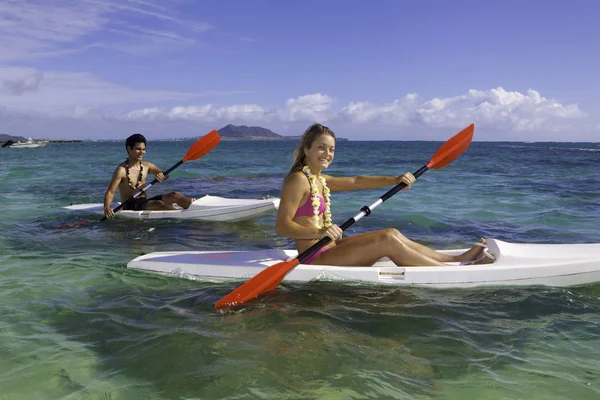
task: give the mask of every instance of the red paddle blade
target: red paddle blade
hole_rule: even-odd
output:
[[[474,124],[471,124],[444,143],[437,151],[426,166],[430,169],[438,169],[447,165],[453,161],[468,148],[471,143],[474,132]]]
[[[290,261],[281,262],[273,265],[265,269],[224,297],[215,304],[216,309],[230,308],[250,300],[262,294],[275,289],[289,271],[299,264],[298,257]]]
[[[205,155],[218,145],[220,141],[220,137],[217,130],[213,130],[204,136],[192,145],[188,150],[182,160],[184,162],[188,161],[195,160]]]

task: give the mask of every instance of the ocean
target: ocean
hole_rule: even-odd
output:
[[[161,276],[126,269],[126,264],[142,252],[193,250],[246,250],[293,247],[291,241],[274,233],[275,213],[236,223],[113,219],[61,231],[54,227],[100,216],[70,212],[62,207],[72,204],[101,202],[115,166],[126,157],[124,142],[53,143],[38,149],[0,149],[0,399],[522,399],[600,399],[600,284],[570,288],[531,287],[521,288],[430,289],[322,282],[286,284],[256,305],[227,316],[214,311],[213,304],[241,282],[216,283]],[[470,246],[482,236],[523,243],[600,243],[600,143],[476,142],[448,167],[427,172],[407,191],[402,191],[346,231],[349,235],[392,226],[416,241],[440,249]],[[296,142],[225,141],[201,159],[184,163],[164,182],[151,187],[149,195],[175,190],[196,198],[206,194],[237,198],[278,197]],[[327,172],[333,175],[397,175],[421,168],[443,142],[395,141],[381,142],[351,141],[337,143],[335,160]],[[332,193],[333,221],[340,225],[389,189]],[[150,141],[145,158],[166,170],[182,158],[192,141]]]

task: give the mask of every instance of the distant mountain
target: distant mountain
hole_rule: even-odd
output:
[[[274,132],[269,129],[256,126],[246,126],[244,125],[238,126],[230,124],[218,130],[220,136],[222,140],[296,140],[300,140],[301,135],[293,136],[284,136]],[[6,134],[0,134],[0,142],[11,140],[15,141],[20,140],[26,140],[27,138],[20,136],[13,136]],[[341,141],[346,141],[347,139],[338,137],[336,140]],[[62,142],[62,140],[57,140],[56,142]],[[77,142],[82,140],[72,140]]]
[[[243,125],[241,126],[237,126],[230,124],[218,130],[221,137],[226,138],[249,139],[265,138],[268,139],[278,139],[282,138],[282,136],[268,129],[260,127],[251,127]]]
[[[230,124],[218,130],[220,136],[222,140],[299,140],[302,135],[294,136],[284,136],[276,133],[266,128],[258,127],[257,126],[251,127],[243,125],[237,126]],[[348,139],[338,138],[336,139],[343,141]]]
[[[20,136],[13,136],[6,134],[0,134],[0,141],[6,141],[11,140],[15,141],[20,140],[27,140],[27,138]]]

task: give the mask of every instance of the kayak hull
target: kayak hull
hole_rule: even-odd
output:
[[[417,286],[441,288],[463,288],[483,286],[524,286],[537,285],[563,287],[583,285],[600,282],[600,244],[516,244],[488,238],[489,251],[497,257],[493,264],[479,265],[459,265],[411,267],[397,267],[388,259],[382,259],[373,266],[349,267],[318,265],[298,265],[284,278],[284,282],[306,282],[316,280],[350,282],[369,282],[375,284]],[[174,252],[155,252],[140,256],[129,262],[128,268],[143,270],[150,272],[173,275],[184,278],[204,281],[247,280],[270,265],[296,257],[298,253],[292,250],[273,250],[218,252],[196,251]],[[467,249],[442,250],[445,254],[460,254]]]
[[[206,221],[236,221],[253,218],[262,215],[275,211],[279,206],[280,198],[252,199],[241,199],[225,198],[217,196],[207,195],[194,201],[188,209],[164,210],[145,210],[141,211],[125,210],[120,210],[115,215],[135,219],[186,219]],[[103,203],[92,203],[86,204],[71,205],[63,208],[73,211],[98,213],[103,214]],[[121,204],[117,202],[110,205],[113,209]]]

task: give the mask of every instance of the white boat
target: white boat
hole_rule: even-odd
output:
[[[179,208],[175,210],[145,210],[141,211],[125,210],[121,210],[116,213],[116,216],[120,216],[139,219],[189,219],[205,221],[235,221],[252,218],[277,210],[280,200],[279,198],[250,199],[245,199],[225,198],[216,196],[206,195],[192,203],[188,209]],[[74,211],[87,212],[91,212],[103,214],[104,207],[102,203],[93,203],[89,204],[77,204],[64,207],[66,209]],[[110,205],[113,210],[121,204],[118,201]]]
[[[416,286],[439,288],[464,288],[482,286],[523,286],[527,285],[562,286],[584,285],[600,281],[600,243],[588,244],[517,244],[487,238],[488,250],[497,258],[492,264],[407,267],[397,267],[388,259],[382,259],[373,266],[349,267],[298,264],[283,280],[289,282],[305,282],[315,280],[350,282],[359,281],[385,285]],[[295,258],[298,252],[291,250],[273,250],[251,251],[202,251],[154,252],[139,256],[128,263],[127,267],[156,273],[167,274],[194,280],[221,281],[230,279],[247,280],[272,264]],[[446,254],[462,254],[466,249],[442,250]]]
[[[2,146],[4,147],[15,148],[36,148],[45,147],[49,142],[50,141],[40,140],[33,140],[33,139],[29,137],[27,141],[17,141],[15,142],[11,141],[7,142]],[[13,143],[8,143],[11,142]]]

